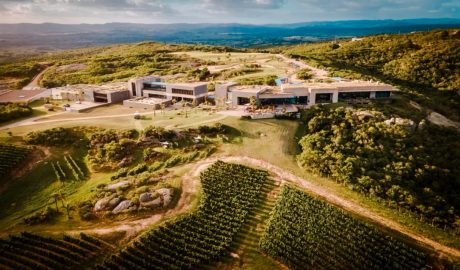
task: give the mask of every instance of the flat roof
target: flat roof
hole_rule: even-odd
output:
[[[164,103],[169,101],[165,99],[154,98],[148,97],[149,98],[145,97],[147,98],[139,98],[126,100],[124,101],[130,102],[142,104],[147,104],[152,105]]]
[[[146,81],[145,80],[144,84],[149,84],[160,85],[167,86],[165,85],[176,86],[193,87],[208,85],[208,83],[206,82],[183,82],[185,83],[179,82],[171,82],[173,83],[165,82],[164,82]]]
[[[282,85],[283,88],[297,88],[301,87],[312,88],[330,88],[351,87],[367,87],[372,86],[370,87],[379,86],[384,87],[384,86],[393,88],[393,86],[384,83],[372,81],[361,81],[357,80],[351,81],[347,81],[341,80],[343,81],[336,81],[328,83],[329,82],[317,82],[298,84],[297,85],[285,84]]]
[[[106,93],[119,92],[128,91],[128,88],[126,82],[118,82],[116,83],[111,83],[99,85],[83,84],[70,85],[61,87],[51,88],[51,90],[58,91],[76,92],[78,91],[93,90],[94,92],[101,93]]]
[[[239,86],[235,88],[232,89],[232,92],[239,92],[252,93],[256,94],[264,92],[272,88],[268,86],[257,85],[253,85],[255,86]]]
[[[13,103],[22,102],[28,102],[28,101],[36,96],[41,94],[48,90],[45,89],[40,89],[42,90],[14,90],[1,94],[0,95],[0,102],[5,103],[9,103],[9,102]]]

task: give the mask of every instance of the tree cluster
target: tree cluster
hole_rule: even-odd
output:
[[[385,116],[377,112],[373,112],[374,117],[361,117],[356,111],[342,108],[334,109],[328,109],[319,107],[313,109],[303,116],[307,124],[307,134],[299,141],[303,151],[298,157],[298,161],[308,170],[330,177],[341,183],[347,185],[356,191],[383,199],[390,206],[400,209],[405,208],[418,215],[420,219],[430,224],[459,229],[460,225],[460,198],[457,194],[460,190],[460,140],[457,131],[429,124],[418,127],[416,122],[413,126],[387,124]]]
[[[21,104],[15,103],[11,103],[7,104],[0,104],[0,123],[5,122],[23,117],[32,115],[33,111],[29,106]]]

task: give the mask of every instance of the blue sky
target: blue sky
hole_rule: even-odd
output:
[[[395,19],[418,18],[460,18],[460,0],[354,0],[348,1],[340,0],[180,0],[39,0],[0,0],[0,23],[15,23],[24,22],[39,23],[43,22],[66,23],[95,23],[118,22],[149,23],[246,23],[255,24],[288,23],[314,21],[352,20],[359,19]]]

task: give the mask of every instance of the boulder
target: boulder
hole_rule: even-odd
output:
[[[117,165],[120,168],[128,166],[132,163],[132,158],[128,157],[123,158]]]
[[[165,207],[169,205],[172,200],[172,189],[166,188],[160,188],[162,189],[158,189],[157,191],[161,196],[163,199],[163,206]]]
[[[108,185],[107,185],[106,189],[111,191],[115,191],[118,188],[122,188],[122,189],[130,186],[131,184],[131,182],[127,180],[126,180],[124,181],[123,181],[116,183]]]
[[[115,207],[112,212],[116,214],[125,210],[129,208],[133,204],[131,200],[124,200]]]
[[[156,198],[156,199],[145,203],[141,203],[141,204],[143,207],[147,207],[152,208],[161,207],[163,204],[161,197],[160,197]]]
[[[119,205],[122,200],[119,198],[114,198],[110,200],[107,206],[108,209],[111,210],[115,208],[115,207]]]
[[[395,117],[389,119],[384,121],[385,124],[390,126],[391,125],[396,125],[401,126],[410,131],[413,130],[411,131],[415,130],[416,125],[415,124],[413,120]]]
[[[147,192],[146,193],[142,193],[139,197],[139,201],[142,203],[152,201],[153,199],[153,197],[151,193]]]
[[[110,198],[106,197],[108,198],[104,198],[97,201],[94,207],[94,211],[97,211],[95,212],[106,210],[108,205],[110,201]]]

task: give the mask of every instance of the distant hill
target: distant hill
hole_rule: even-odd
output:
[[[96,24],[82,24],[74,25],[46,23],[42,24],[0,24],[0,49],[23,48],[33,48],[44,51],[121,43],[130,43],[150,40],[171,43],[205,44],[238,47],[245,47],[283,45],[325,40],[346,37],[363,36],[386,33],[406,33],[414,31],[425,31],[435,29],[460,27],[460,19],[413,19],[411,20],[367,20],[320,22],[311,22],[291,24],[273,25],[216,24],[142,24],[120,23]]]

